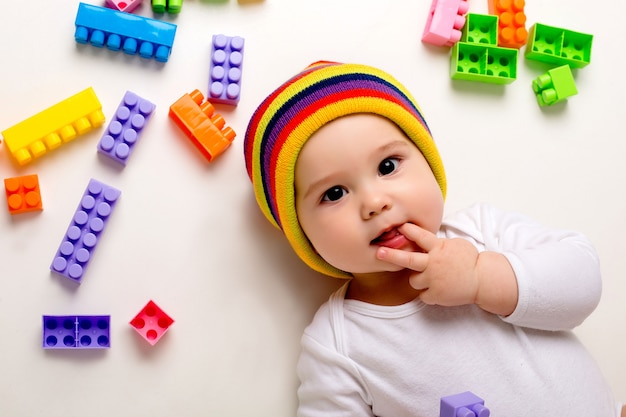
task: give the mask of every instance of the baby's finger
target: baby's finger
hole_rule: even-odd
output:
[[[379,260],[416,271],[421,272],[427,267],[428,255],[420,252],[412,252],[384,247],[380,247],[377,251],[377,257]]]
[[[421,248],[425,251],[428,252],[435,248],[438,240],[437,236],[431,232],[416,225],[412,223],[405,223],[397,229],[403,234],[410,240],[414,242]]]

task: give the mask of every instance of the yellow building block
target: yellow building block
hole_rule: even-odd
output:
[[[82,134],[102,125],[105,121],[105,117],[102,111],[102,106],[93,89],[90,87],[1,132],[6,145],[16,162],[20,165],[24,165]]]

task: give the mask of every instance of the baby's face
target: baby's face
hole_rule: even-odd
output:
[[[427,162],[419,150],[394,123],[385,118],[371,114],[356,114],[340,118],[324,126],[311,137],[300,152],[295,170],[296,205],[299,222],[310,241],[322,258],[337,268],[354,274],[401,270],[379,260],[375,256],[378,246],[385,246],[413,251],[420,250],[397,231],[397,227],[409,221],[434,233],[439,229],[443,213],[443,198],[441,190]]]

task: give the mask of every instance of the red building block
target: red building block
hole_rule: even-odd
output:
[[[229,147],[236,135],[232,128],[225,126],[225,120],[220,114],[216,113],[213,105],[206,100],[203,104],[204,97],[197,88],[190,94],[183,95],[180,99],[170,106],[169,116],[189,138],[196,147],[205,157],[210,162],[212,161]]]
[[[152,345],[155,345],[168,329],[175,321],[164,312],[151,300],[150,300],[144,308],[130,321],[130,325],[146,340]]]
[[[525,27],[526,17],[524,10],[525,0],[488,0],[488,6],[489,14],[495,15],[499,17],[498,38],[498,46],[518,49],[525,45],[528,37],[528,32]]]
[[[33,211],[39,211],[43,210],[38,178],[37,174],[4,179],[5,189],[9,212],[12,214],[18,214]]]

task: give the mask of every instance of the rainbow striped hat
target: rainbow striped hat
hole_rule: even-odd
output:
[[[303,71],[280,86],[261,103],[250,120],[244,140],[244,151],[247,171],[253,185],[256,199],[263,213],[273,225],[283,231],[297,255],[314,270],[333,277],[348,278],[352,275],[332,266],[319,256],[310,243],[299,224],[296,212],[294,183],[295,165],[300,151],[310,136],[328,122],[343,116],[356,113],[371,113],[383,116],[396,123],[417,146],[427,160],[445,197],[446,181],[443,165],[427,125],[417,104],[410,93],[395,79],[385,72],[369,66],[321,61],[312,64]]]

